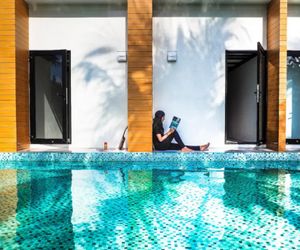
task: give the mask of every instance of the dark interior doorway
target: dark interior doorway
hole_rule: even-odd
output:
[[[265,143],[266,129],[266,62],[266,53],[260,43],[257,43],[257,51],[226,51],[226,88],[225,111],[225,142],[228,144],[232,143],[245,144],[255,144],[259,145]]]
[[[54,51],[30,51],[30,121],[31,143],[51,143],[66,144],[71,143],[71,125],[70,80],[70,51],[64,50],[56,50]]]

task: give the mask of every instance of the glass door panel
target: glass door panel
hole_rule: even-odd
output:
[[[288,143],[300,143],[300,85],[300,51],[289,51],[287,59],[287,82],[286,117],[286,137]]]

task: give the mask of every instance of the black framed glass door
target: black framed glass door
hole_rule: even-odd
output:
[[[71,126],[70,79],[70,51],[64,50],[55,50],[53,51],[30,51],[30,117],[31,143],[49,143],[66,144],[71,143]]]

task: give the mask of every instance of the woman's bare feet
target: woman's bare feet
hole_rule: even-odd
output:
[[[185,147],[181,149],[181,152],[192,152],[193,150],[187,147]]]
[[[200,146],[200,151],[204,151],[208,150],[208,149],[210,145],[209,141],[207,144],[203,145]]]

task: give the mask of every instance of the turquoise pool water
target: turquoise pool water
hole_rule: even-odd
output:
[[[245,171],[245,163],[211,163],[207,164],[193,163],[109,163],[105,164],[55,163],[33,163],[11,162],[1,164],[0,175],[0,249],[153,249],[300,249],[300,173],[297,162],[284,163],[280,162],[266,168],[267,163],[250,163]]]

